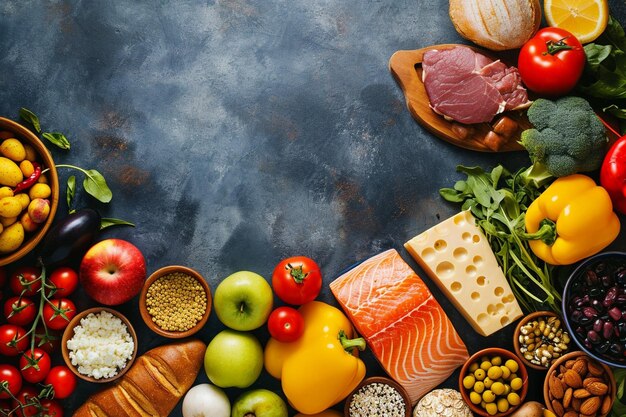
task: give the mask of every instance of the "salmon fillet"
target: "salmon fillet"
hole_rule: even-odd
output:
[[[413,405],[423,396],[446,379],[469,358],[467,349],[447,316],[424,283],[394,249],[390,249],[367,260],[330,283],[331,290],[359,333],[365,338],[370,348],[387,373],[407,390]]]

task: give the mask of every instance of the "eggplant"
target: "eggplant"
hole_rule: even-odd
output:
[[[80,256],[84,253],[93,242],[98,234],[101,224],[101,217],[96,210],[85,208],[70,214],[53,227],[45,236],[39,250],[38,257],[41,263],[46,267],[58,265],[68,262],[72,258]]]

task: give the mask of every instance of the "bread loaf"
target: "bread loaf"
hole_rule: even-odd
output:
[[[532,37],[539,27],[541,20],[541,9],[539,0],[449,0],[449,11],[450,17],[458,33],[463,37],[479,45],[492,50],[503,50],[519,48]]]
[[[201,340],[190,340],[157,347],[147,352],[138,358],[126,374],[121,377],[113,386],[91,396],[72,416],[76,417],[167,417],[179,400],[188,390],[194,382],[202,364],[206,346]]]

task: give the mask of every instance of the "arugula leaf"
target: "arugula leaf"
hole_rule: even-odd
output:
[[[37,116],[31,111],[27,109],[22,107],[19,111],[19,114],[21,118],[31,124],[39,134],[41,131],[40,122]]]
[[[67,138],[62,133],[56,132],[44,132],[42,135],[43,137],[58,147],[62,149],[66,150],[70,149],[70,144]]]
[[[134,227],[136,226],[132,223],[121,219],[111,218],[101,218],[101,221],[100,230],[106,229],[105,228],[117,225],[124,225]]]
[[[72,175],[72,176],[68,177],[67,181],[66,196],[67,205],[71,213],[71,209],[73,201],[75,194],[75,182],[76,178]]]

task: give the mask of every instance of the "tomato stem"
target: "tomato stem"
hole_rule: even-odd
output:
[[[548,55],[546,54],[554,55],[559,52],[563,50],[566,50],[575,49],[570,45],[564,42],[570,37],[568,36],[557,41],[553,41],[551,40],[546,42],[547,51],[542,53],[544,54],[542,55]]]

